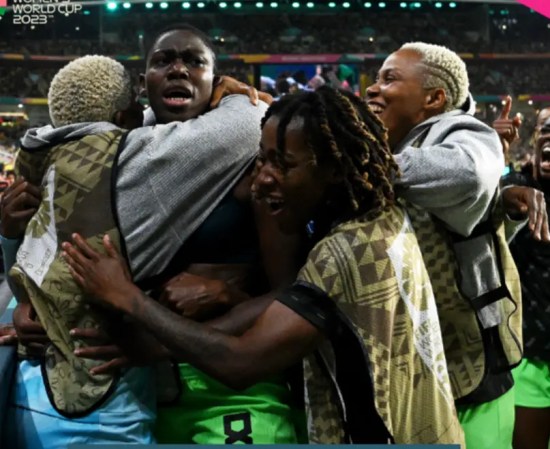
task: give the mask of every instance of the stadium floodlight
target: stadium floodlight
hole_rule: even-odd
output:
[[[242,7],[242,3],[238,2],[235,2],[233,6],[236,8],[240,8]]]
[[[528,103],[531,107],[533,104],[533,100],[528,100]]]
[[[168,7],[168,3],[166,2],[161,2],[160,4],[160,8],[163,9],[167,9]]]
[[[182,8],[187,9],[189,9],[191,6],[192,5],[188,2],[183,2],[182,4]]]
[[[124,2],[122,6],[124,7],[122,8],[129,9],[131,7],[131,3],[129,2]]]
[[[107,9],[113,11],[117,9],[118,5],[116,2],[108,2],[107,5]]]
[[[435,5],[436,8],[440,8],[442,7],[442,3],[440,2],[436,2]]]
[[[364,7],[366,8],[370,8],[372,7],[372,3],[370,2],[366,2],[365,4],[364,2]]]
[[[145,2],[145,6],[148,10],[149,9],[153,8],[153,3],[151,2],[147,2],[146,4]]]
[[[309,2],[305,5],[309,8],[313,8],[314,7],[314,3],[313,2]]]
[[[203,2],[198,2],[197,5],[198,8],[203,8],[205,7],[205,3]]]
[[[227,3],[225,2],[220,2],[219,5],[220,8],[225,8],[227,7]]]
[[[421,4],[420,2],[416,2],[412,4],[414,5],[413,6],[416,8],[421,8]]]
[[[18,109],[19,107],[20,109],[24,107],[25,106],[21,103],[19,103],[18,105]]]
[[[456,8],[456,3],[454,2],[450,2],[449,5],[450,8]]]
[[[276,2],[271,2],[270,4],[271,8],[276,8],[278,7],[278,3]]]
[[[386,3],[385,2],[382,2],[378,3],[378,5],[380,8],[384,8],[386,7]]]
[[[350,7],[350,3],[349,2],[345,2],[341,5],[345,8],[349,8]]]
[[[256,5],[257,8],[263,8],[264,4],[261,2],[257,2]]]
[[[84,10],[83,13],[85,15],[89,15],[92,13],[88,10]]]
[[[293,2],[292,5],[293,8],[298,8],[300,7],[300,3],[298,2]]]
[[[336,7],[336,3],[335,2],[331,2],[327,5],[331,8],[335,8]]]
[[[407,3],[405,2],[401,2],[400,5],[401,8],[405,8],[407,7]]]

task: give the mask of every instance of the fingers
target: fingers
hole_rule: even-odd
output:
[[[69,265],[69,269],[72,269],[76,274],[80,275],[86,272],[89,260],[79,251],[80,250],[67,242],[63,242],[62,247],[64,251],[62,255]]]
[[[69,264],[68,268],[69,272],[78,285],[84,288],[85,286],[85,280],[75,269],[71,264],[71,260],[69,260],[66,256],[65,259]]]
[[[93,328],[75,328],[70,330],[70,335],[75,338],[85,339],[102,340],[107,340],[108,338],[107,334],[103,331],[99,329]]]
[[[499,135],[508,139],[514,137],[518,133],[518,129],[514,124],[513,120],[508,119],[506,120],[498,120],[493,123],[493,127]]]
[[[0,336],[0,346],[9,346],[17,344],[18,340],[17,335],[13,334],[15,335],[6,335]]]
[[[540,220],[539,215],[539,204],[537,200],[537,194],[534,190],[530,193],[533,195],[533,200],[530,201],[529,214],[529,228],[534,238],[540,241],[540,229],[538,229]]]
[[[221,84],[220,87],[218,87],[213,91],[211,100],[210,105],[210,109],[216,108],[219,104],[224,95],[225,91],[225,90]]]
[[[259,105],[258,104],[258,93],[257,89],[252,86],[248,86],[248,91],[250,102],[255,106]]]
[[[117,345],[103,345],[101,346],[92,346],[78,349],[74,350],[74,354],[79,357],[82,358],[94,360],[105,360],[110,361],[115,358],[121,357],[122,353],[120,349]]]
[[[93,249],[79,234],[75,233],[71,235],[74,243],[81,253],[89,259],[96,261],[100,258],[100,254]]]
[[[0,345],[6,346],[7,345],[12,345],[17,343],[17,335],[13,325],[6,325],[8,326],[4,326],[0,327]]]
[[[119,252],[118,252],[113,243],[109,235],[105,234],[103,238],[103,245],[106,250],[107,254],[111,257],[117,259],[121,259]]]
[[[10,202],[15,199],[19,200],[23,204],[27,204],[31,206],[37,207],[39,205],[41,197],[40,190],[39,188],[29,183],[23,178],[18,178],[4,193],[3,203],[5,204]]]
[[[506,96],[504,105],[500,115],[500,119],[508,119],[511,110],[512,104],[512,99],[510,95]]]
[[[15,309],[13,317],[16,329],[19,333],[19,338],[22,340],[31,340],[36,339],[42,342],[47,342],[48,340],[46,333],[42,325],[38,322],[32,319],[34,311],[30,305],[26,304],[19,304]]]
[[[508,198],[506,206],[506,212],[510,215],[514,216],[519,215],[525,216],[529,211],[528,205],[524,202],[516,198]]]
[[[268,104],[269,105],[271,105],[273,101],[273,97],[269,94],[264,92],[259,91],[258,94],[260,100]]]
[[[109,374],[116,372],[121,368],[129,365],[129,360],[125,357],[118,357],[106,363],[91,369],[90,372],[92,375]]]
[[[542,192],[538,190],[534,190],[535,199],[534,202],[536,211],[535,214],[535,222],[533,227],[530,226],[534,238],[538,240],[543,240],[547,241],[546,239],[548,236],[548,218],[544,196]]]
[[[548,215],[545,208],[543,215],[544,215],[543,221],[541,227],[541,231],[540,235],[542,241],[547,243],[550,242],[550,230],[548,220]]]

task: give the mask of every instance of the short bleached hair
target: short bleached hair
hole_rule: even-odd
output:
[[[467,100],[469,91],[469,81],[466,66],[460,56],[451,50],[443,46],[420,42],[406,43],[399,50],[410,50],[419,54],[421,58],[421,63],[425,69],[425,76],[424,87],[429,89],[434,88],[440,88],[444,89],[447,100],[445,111],[461,108]]]
[[[54,127],[58,127],[70,124],[86,122],[112,122],[116,112],[125,110],[130,106],[132,99],[132,85],[130,76],[122,64],[109,57],[94,55],[88,55],[74,60],[59,70],[51,82],[48,94],[49,111],[51,120]]]

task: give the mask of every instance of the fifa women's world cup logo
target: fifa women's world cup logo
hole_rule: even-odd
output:
[[[82,12],[82,3],[76,0],[11,0],[9,7],[6,0],[0,0],[0,15],[4,13],[8,10],[12,12],[13,20],[13,24],[30,25],[32,30],[35,25],[46,25],[56,14],[61,14],[67,17],[73,14]]]

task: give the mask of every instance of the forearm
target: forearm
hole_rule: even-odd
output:
[[[207,325],[227,335],[241,335],[253,325],[258,318],[274,300],[274,295],[271,291],[270,293],[261,297],[250,299],[238,305],[223,315],[205,323]]]
[[[244,370],[251,373],[255,378],[254,365],[245,362],[251,358],[240,352],[234,337],[228,336],[213,328],[195,322],[177,315],[136,289],[123,309],[131,318],[144,325],[146,329],[154,335],[156,339],[170,351],[171,356],[178,360],[193,364],[207,373],[230,386],[238,388],[241,384],[241,375]]]

